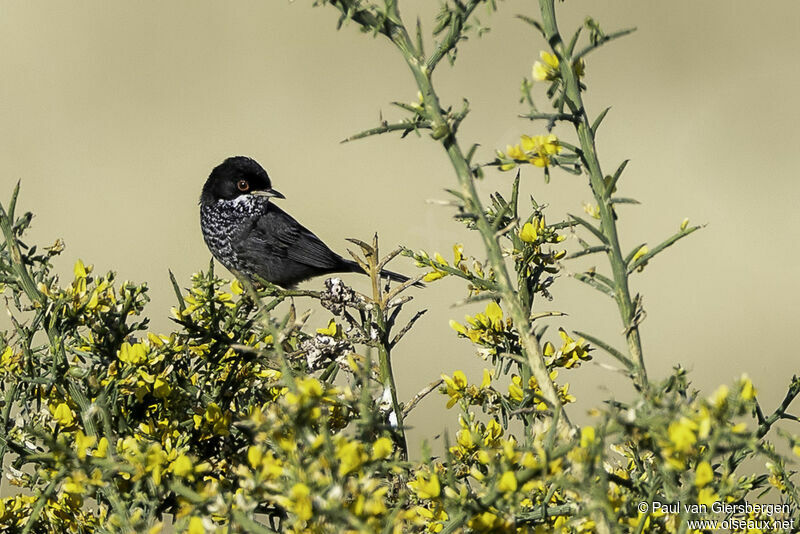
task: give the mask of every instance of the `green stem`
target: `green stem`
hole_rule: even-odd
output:
[[[474,183],[470,166],[456,139],[452,124],[448,122],[432,84],[431,74],[437,63],[459,42],[465,21],[480,2],[473,0],[462,6],[447,35],[426,62],[421,50],[417,50],[400,16],[396,1],[387,1],[386,6],[387,17],[379,22],[373,14],[359,6],[355,0],[331,0],[333,5],[363,27],[387,36],[401,52],[414,77],[423,100],[424,107],[423,114],[430,123],[433,137],[441,143],[453,166],[468,208],[474,215],[487,252],[488,260],[498,280],[498,291],[519,334],[520,342],[532,374],[554,413],[560,412],[559,423],[572,427],[564,410],[556,389],[550,377],[540,345],[530,330],[529,315],[520,301],[509,274],[495,231],[487,219]]]
[[[615,297],[624,327],[631,359],[637,363],[638,386],[645,389],[648,382],[638,325],[635,319],[636,309],[630,293],[627,268],[620,246],[616,223],[609,198],[612,193],[606,189],[595,145],[595,137],[582,100],[579,81],[572,67],[573,59],[568,53],[558,29],[555,15],[554,0],[539,0],[539,4],[546,38],[559,60],[560,73],[564,84],[565,102],[576,119],[575,126],[580,143],[581,157],[588,172],[592,190],[599,207],[602,231],[608,242],[607,255],[610,261],[615,285]]]
[[[391,362],[391,346],[386,319],[386,308],[388,304],[389,298],[384,298],[381,285],[381,273],[377,234],[375,234],[371,249],[362,247],[369,265],[375,311],[375,319],[379,335],[378,351],[379,367],[379,378],[384,390],[383,395],[389,392],[392,408],[395,418],[393,430],[403,460],[408,460],[408,446],[405,432],[403,411],[398,398]]]
[[[398,399],[391,361],[391,355],[388,340],[384,338],[380,341],[378,354],[379,362],[379,378],[384,388],[384,392],[388,391],[391,397],[392,411],[396,418],[394,429],[400,450],[402,460],[408,460],[408,446],[405,432],[403,411],[401,407]],[[376,321],[382,336],[385,336],[385,315],[383,310],[378,310],[376,314]]]
[[[53,369],[59,361],[65,364],[67,360],[60,334],[55,325],[57,314],[46,308],[48,302],[47,298],[37,287],[23,259],[18,242],[13,230],[16,205],[20,186],[19,181],[14,189],[7,213],[0,203],[0,229],[3,233],[10,256],[12,268],[14,272],[18,286],[26,295],[33,305],[39,309],[39,313],[44,314],[47,322],[46,331],[53,356]]]
[[[422,59],[416,55],[412,42],[404,26],[400,25],[393,27],[390,37],[402,53],[414,77],[422,96],[427,118],[431,121],[434,138],[439,140],[446,152],[456,173],[464,198],[468,204],[468,208],[476,218],[476,225],[483,240],[489,261],[497,277],[498,289],[516,328],[531,372],[548,403],[554,411],[561,411],[562,415],[560,421],[571,427],[555,387],[550,377],[540,345],[531,332],[527,313],[519,299],[506,266],[501,247],[496,237],[495,232],[487,218],[476,189],[470,167],[445,116],[431,81],[430,72]]]
[[[46,305],[46,297],[39,291],[24,264],[20,250],[15,236],[13,230],[14,220],[14,213],[20,185],[18,181],[13,192],[11,200],[9,204],[9,210],[8,214],[0,203],[0,224],[10,255],[11,261],[11,267],[16,275],[16,279],[25,293],[32,303],[42,306]]]

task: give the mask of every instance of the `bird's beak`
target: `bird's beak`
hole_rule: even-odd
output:
[[[271,198],[285,199],[284,195],[276,190],[269,188],[271,189],[252,191],[251,194],[253,195]]]

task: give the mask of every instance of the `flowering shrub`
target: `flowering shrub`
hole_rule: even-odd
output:
[[[621,252],[615,205],[635,201],[615,195],[625,163],[612,175],[603,175],[593,141],[605,113],[590,121],[582,101],[585,55],[628,31],[606,34],[592,19],[572,39],[565,43],[556,25],[553,0],[539,0],[541,21],[524,17],[549,43],[522,86],[530,120],[546,122],[541,134],[527,135],[485,164],[473,163],[476,149],[462,152],[456,132],[469,109],[442,108],[430,75],[444,57],[454,60],[458,43],[478,27],[472,11],[491,0],[445,1],[435,26],[436,50],[426,56],[421,37],[411,39],[394,1],[322,0],[315,3],[339,9],[342,18],[397,45],[421,90],[417,103],[398,106],[410,116],[354,136],[429,130],[453,164],[460,188],[452,191],[458,219],[481,236],[484,249],[470,257],[458,243],[451,259],[401,248],[381,257],[376,238],[370,243],[353,240],[362,253],[356,259],[372,280],[372,295],[360,295],[335,278],[326,280],[323,291],[290,290],[219,279],[212,267],[193,276],[186,290],[175,280],[174,332],[151,332],[142,314],[148,299],[146,285],[117,280],[77,260],[71,281],[63,284],[52,272],[52,261],[65,250],[61,241],[41,250],[22,242],[32,214],[15,214],[19,185],[0,214],[0,290],[5,296],[13,327],[0,335],[0,456],[3,473],[21,491],[0,500],[0,532],[161,532],[171,513],[177,531],[204,532],[688,532],[719,503],[744,525],[731,530],[754,532],[758,520],[795,520],[798,495],[789,466],[800,450],[800,436],[786,432],[778,435],[787,446],[775,447],[773,426],[780,420],[798,421],[787,409],[800,391],[800,378],[793,378],[782,404],[765,413],[747,375],[705,397],[690,388],[686,371],[680,367],[662,381],[648,378],[638,327],[644,316],[641,297],[631,292],[630,281],[659,252],[698,229],[683,221],[678,232],[658,245]],[[385,288],[379,274],[388,261],[401,254],[414,258],[432,288],[443,279],[463,279],[469,302],[481,302],[483,311],[449,325],[486,363],[480,383],[470,383],[462,370],[447,370],[410,401],[397,398],[391,353],[425,310],[405,316],[411,282]],[[609,275],[593,270],[571,276],[610,297],[623,320],[625,351],[587,333],[547,329],[561,314],[538,311],[567,260],[594,253],[608,260]],[[520,170],[529,165],[543,170],[546,180],[556,169],[587,176],[596,204],[586,208],[594,222],[572,215],[555,223],[544,205],[519,201]],[[592,411],[593,423],[579,428],[570,421],[566,407],[575,400],[569,372],[590,360],[611,356],[637,389],[630,401],[610,400]],[[435,390],[457,413],[459,427],[440,457],[410,458],[403,420],[422,398]],[[293,306],[282,316],[275,308],[288,297],[315,299],[331,313],[328,326],[311,333]],[[497,191],[485,206],[473,184],[491,167],[519,170],[506,197]],[[549,133],[555,123],[574,126],[575,144]],[[758,497],[789,506],[770,509],[742,506]],[[540,83],[553,111],[541,112],[534,104]],[[764,468],[755,474],[743,471],[745,461]],[[580,248],[570,252],[564,241],[574,236]],[[654,502],[689,504],[672,509],[654,506]]]

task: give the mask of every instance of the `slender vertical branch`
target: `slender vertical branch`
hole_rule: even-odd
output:
[[[616,224],[610,201],[611,192],[606,188],[595,145],[595,136],[590,121],[583,104],[578,77],[573,68],[573,59],[564,44],[557,25],[553,0],[538,0],[542,17],[542,22],[546,39],[558,58],[560,72],[564,85],[565,103],[575,118],[573,122],[580,142],[580,155],[589,174],[591,188],[598,204],[601,221],[601,229],[608,242],[607,255],[611,264],[614,282],[615,297],[625,330],[628,347],[633,361],[637,362],[637,384],[644,389],[648,383],[639,330],[636,320],[636,307],[630,293],[627,266],[621,251]]]
[[[441,106],[431,80],[431,72],[424,63],[415,53],[411,38],[402,24],[393,28],[390,38],[402,53],[422,95],[425,114],[431,122],[434,138],[439,141],[446,152],[454,169],[469,211],[473,214],[487,252],[488,259],[496,275],[500,293],[519,335],[521,345],[525,353],[530,370],[545,398],[553,409],[562,413],[561,423],[572,427],[564,410],[557,391],[550,377],[540,345],[530,330],[528,316],[515,289],[507,268],[500,245],[491,224],[487,219],[474,183],[474,178],[468,162],[458,143],[454,132]]]
[[[404,424],[404,415],[398,397],[391,361],[391,344],[388,331],[387,316],[388,297],[384,298],[381,283],[381,263],[378,245],[378,237],[376,233],[371,246],[355,241],[359,244],[366,259],[372,283],[372,300],[375,307],[373,312],[377,329],[379,379],[383,388],[384,399],[389,394],[391,405],[391,412],[394,416],[394,420],[390,420],[395,439],[400,450],[401,456],[405,461],[408,457],[408,448]]]

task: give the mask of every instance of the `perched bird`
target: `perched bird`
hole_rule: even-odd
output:
[[[334,273],[363,272],[357,263],[346,259],[331,250],[319,238],[272,202],[272,198],[285,199],[284,195],[273,189],[267,172],[253,159],[241,155],[227,159],[212,171],[203,188],[200,199],[201,227],[205,242],[215,258],[236,275],[257,283],[259,278],[280,286],[289,287],[312,277]],[[384,269],[381,274],[394,281],[405,282],[408,277]]]

